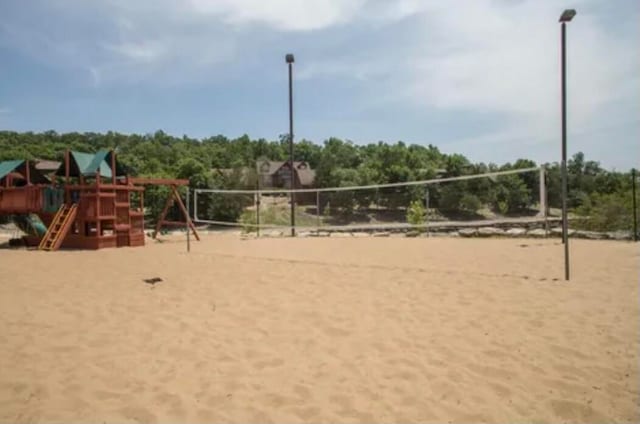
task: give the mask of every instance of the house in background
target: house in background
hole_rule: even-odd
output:
[[[289,161],[279,161],[259,160],[257,163],[257,169],[260,181],[260,188],[280,188],[287,189],[292,187],[291,182],[291,177],[292,173]],[[304,161],[294,161],[293,166],[294,170],[295,188],[312,188],[315,181],[315,171],[311,169],[308,163]]]
[[[291,186],[291,170],[288,161],[272,161],[264,159],[257,161],[255,171],[249,167],[236,168],[214,169],[211,171],[227,178],[233,178],[237,180],[236,186],[242,186],[248,189],[255,189],[258,187],[261,189],[289,189]],[[315,181],[315,171],[311,169],[308,163],[304,161],[294,161],[294,170],[295,186],[297,189],[306,188],[313,188]]]

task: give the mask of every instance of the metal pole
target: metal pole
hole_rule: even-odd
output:
[[[317,224],[317,228],[319,232],[321,224],[320,219],[320,191],[316,191],[316,204]]]
[[[631,174],[632,172],[632,193],[633,215],[633,223],[634,241],[637,242],[638,240],[638,232],[637,225],[638,221],[637,216],[637,211],[636,188],[636,170],[632,168]]]
[[[427,234],[429,238],[430,236],[429,220],[430,202],[430,195],[428,185],[426,188],[425,196],[426,210],[426,215],[425,215]]]
[[[541,212],[543,215],[544,220],[545,236],[548,237],[549,233],[548,212],[549,210],[548,205],[547,178],[547,174],[546,167],[542,165],[540,175],[540,193],[541,201],[540,199],[541,207]]]
[[[197,208],[198,202],[198,194],[197,189],[194,189],[194,202],[193,200],[194,206],[194,220],[197,221],[198,219],[198,206]]]
[[[186,204],[187,212],[186,220],[187,242],[187,252],[190,252],[190,228],[189,224],[190,220],[190,211],[191,207],[190,203],[190,189],[188,185],[187,188],[186,200],[187,206]]]
[[[379,221],[380,219],[380,214],[379,195],[379,188],[376,187],[375,202],[376,207],[375,205],[376,210],[375,217],[376,221]]]
[[[261,202],[260,183],[260,176],[261,175],[257,174],[256,185],[257,191],[255,195],[254,200],[256,208],[256,235],[259,239],[260,235],[260,206]]]
[[[260,212],[261,196],[260,192],[256,192],[255,196],[256,216],[256,235],[259,239],[260,235]]]
[[[561,164],[562,182],[562,219],[564,251],[565,273],[565,279],[567,282],[570,278],[569,249],[568,232],[567,203],[567,139],[566,110],[566,99],[567,95],[566,84],[566,24],[562,21],[561,30],[561,92],[562,114],[562,160]]]
[[[289,91],[289,150],[290,172],[291,189],[295,190],[295,181],[293,147],[294,138],[293,129],[293,96],[292,73],[292,62],[288,62]],[[295,237],[295,193],[291,191],[291,236]]]

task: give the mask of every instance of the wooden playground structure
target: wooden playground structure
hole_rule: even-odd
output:
[[[163,185],[171,188],[164,208],[157,221],[153,234],[154,239],[163,226],[188,226],[198,241],[199,236],[178,191],[178,187],[188,185],[188,180],[176,179],[132,178],[117,164],[115,151],[102,150],[94,154],[66,150],[63,162],[55,173],[48,176],[37,170],[32,161],[20,160],[0,162],[0,215],[10,215],[17,226],[27,234],[22,238],[27,246],[36,246],[41,250],[56,250],[60,248],[87,249],[97,249],[113,247],[140,246],[145,245],[144,210],[144,190],[147,185]],[[178,205],[185,222],[168,221],[164,219],[173,203]]]

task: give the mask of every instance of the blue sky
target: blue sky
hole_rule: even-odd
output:
[[[523,156],[538,161],[558,161],[560,154],[560,28],[557,19],[564,8],[575,8],[579,12],[568,28],[569,154],[582,150],[588,159],[600,161],[607,168],[626,169],[640,166],[640,2],[633,0],[600,1],[592,0],[396,0],[135,0],[38,0],[22,1],[0,0],[0,128],[22,131],[116,131],[128,133],[148,133],[160,129],[178,136],[204,137],[218,134],[273,139],[288,130],[286,52],[295,53],[295,136],[320,143],[333,135],[360,144],[381,141],[437,145],[443,152],[460,152],[475,161],[503,163]]]

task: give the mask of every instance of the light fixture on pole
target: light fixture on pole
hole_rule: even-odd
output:
[[[294,62],[294,54],[286,54],[285,59],[288,66],[289,99],[289,157],[290,179],[290,189],[295,190],[295,179],[293,151],[293,143],[294,139],[293,130],[293,96],[292,73],[292,66]],[[295,194],[292,190],[290,199],[291,209],[291,236],[295,237]]]
[[[562,14],[559,20],[561,24],[561,103],[562,115],[561,119],[562,127],[562,160],[561,164],[562,186],[562,234],[564,247],[565,265],[565,280],[570,280],[569,251],[567,205],[567,133],[566,110],[566,99],[567,95],[566,84],[566,23],[571,21],[577,13],[572,9],[567,9]]]

